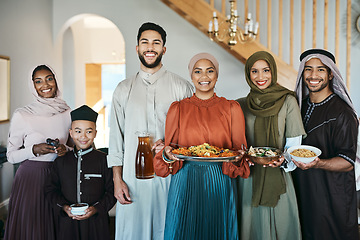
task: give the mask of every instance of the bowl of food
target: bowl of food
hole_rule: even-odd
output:
[[[76,215],[83,215],[85,214],[85,210],[90,206],[86,203],[77,203],[70,205],[71,209],[71,214]]]
[[[294,146],[287,149],[287,153],[289,153],[294,160],[297,161],[305,163],[308,163],[312,161],[317,157],[321,155],[322,151],[319,149],[315,147],[306,145],[301,145],[297,146]]]
[[[258,164],[262,165],[266,165],[271,163],[277,160],[281,156],[282,152],[282,151],[276,148],[268,147],[254,147],[250,146],[250,147],[246,154],[252,162]]]

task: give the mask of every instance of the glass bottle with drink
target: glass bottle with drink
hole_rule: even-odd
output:
[[[153,178],[155,174],[153,164],[153,154],[151,149],[150,140],[150,135],[147,133],[140,133],[138,137],[138,144],[136,156],[135,166],[135,170],[136,178],[139,179],[149,179]]]

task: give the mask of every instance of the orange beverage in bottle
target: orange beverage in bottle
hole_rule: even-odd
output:
[[[155,174],[153,164],[153,155],[150,144],[150,140],[149,136],[139,136],[138,139],[138,146],[136,156],[135,168],[136,178],[141,179],[148,179],[153,178]]]

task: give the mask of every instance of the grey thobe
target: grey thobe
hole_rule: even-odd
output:
[[[119,83],[115,90],[113,95],[111,115],[108,163],[108,167],[117,166],[123,166],[123,179],[128,186],[132,203],[127,205],[121,205],[118,201],[116,207],[116,239],[130,239],[134,240],[163,239],[167,198],[170,181],[170,177],[164,178],[155,176],[154,178],[145,180],[136,179],[135,174],[135,160],[138,141],[138,136],[137,132],[146,132],[150,133],[154,140],[160,139],[164,139],[165,131],[165,121],[167,112],[172,102],[177,101],[192,95],[192,87],[191,83],[172,73],[166,70],[163,66],[159,71],[151,75],[141,71],[135,76]]]

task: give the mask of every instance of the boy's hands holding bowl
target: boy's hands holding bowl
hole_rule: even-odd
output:
[[[97,209],[95,207],[91,206],[85,210],[85,214],[81,215],[73,215],[72,219],[73,218],[75,220],[84,220],[89,218],[95,214],[97,213]]]
[[[74,215],[71,210],[72,210],[72,207],[68,205],[64,205],[63,208],[64,212],[66,212],[69,217],[75,220],[84,220],[89,218],[95,214],[97,213],[97,209],[93,206],[91,206],[84,210],[84,214],[78,215]]]

